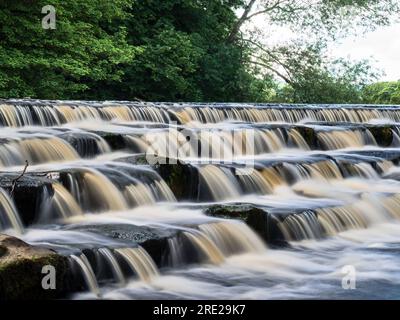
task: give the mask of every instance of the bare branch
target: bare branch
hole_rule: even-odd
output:
[[[281,66],[285,70],[288,75],[289,76],[283,76],[283,74],[279,73],[279,74],[274,70],[275,73],[286,81],[286,82],[291,83],[294,81],[290,80],[290,70],[291,68],[278,57],[269,50],[260,44],[249,39],[243,39],[243,41],[249,42],[255,46],[270,57],[272,61]],[[266,60],[261,57],[251,56],[254,58],[259,61],[260,60]]]
[[[259,61],[249,61],[249,63],[261,66],[271,71],[284,80],[286,83],[291,84],[293,83],[290,78],[284,75],[280,72],[274,68],[267,64],[263,63]]]
[[[17,182],[23,177],[26,172],[27,168],[28,168],[29,164],[28,160],[25,160],[25,166],[21,174],[16,178],[12,180],[12,189],[11,187],[10,195],[13,197],[14,192]]]

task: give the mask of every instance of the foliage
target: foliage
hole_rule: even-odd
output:
[[[400,81],[395,82],[380,82],[365,86],[363,89],[363,98],[364,102],[374,104],[400,104]]]
[[[0,31],[0,97],[13,97],[72,98],[102,80],[115,81],[121,80],[122,72],[120,65],[130,62],[136,50],[125,42],[126,29],[122,28],[110,28],[108,23],[112,24],[124,17],[130,1],[126,0],[111,1],[85,0],[66,1],[58,0],[51,1],[57,11],[57,21],[55,30],[46,30],[42,28],[41,21],[44,16],[41,12],[41,8],[49,3],[44,0],[3,0],[0,4],[0,23],[2,27]]]
[[[278,86],[276,93],[275,100],[279,101],[313,103],[356,103],[361,101],[361,87],[375,80],[378,75],[366,61],[352,62],[341,60],[332,60],[327,57],[327,50],[332,39],[337,40],[355,30],[359,32],[363,31],[372,30],[378,26],[390,24],[398,14],[400,10],[400,3],[395,0],[358,0],[354,1],[344,0],[248,0],[242,15],[232,30],[228,39],[232,41],[241,41],[246,44],[251,53],[251,63],[261,67],[261,72],[265,75],[271,75],[287,84]],[[253,24],[246,28],[256,17],[262,17],[272,31],[268,33]],[[278,43],[269,38],[275,29],[283,35],[290,34],[285,40]]]
[[[375,79],[377,75],[365,61],[360,62],[332,61],[326,57],[327,44],[361,26],[366,29],[389,24],[399,11],[398,0],[227,0],[140,0],[87,0],[51,1],[57,12],[56,30],[44,30],[41,25],[41,8],[49,3],[43,0],[3,0],[0,5],[0,97],[26,97],[54,99],[96,99],[194,101],[241,101],[334,102],[357,102],[361,100],[361,88]],[[256,17],[262,17],[270,27],[284,26],[296,35],[293,39],[272,45],[266,38],[267,32],[249,28]]]
[[[249,91],[256,81],[246,69],[244,61],[245,50],[236,43],[226,43],[226,37],[231,26],[237,18],[233,9],[240,5],[241,1],[236,0],[226,1],[202,0],[175,0],[161,1],[149,0],[135,2],[131,10],[132,18],[127,22],[128,36],[130,43],[143,47],[143,51],[127,69],[123,87],[120,89],[123,96],[135,96],[146,100],[199,101],[235,101],[252,100],[254,96],[249,96]]]

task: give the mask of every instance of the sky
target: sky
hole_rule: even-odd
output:
[[[352,59],[374,58],[374,63],[372,64],[387,73],[379,80],[386,81],[391,81],[400,80],[400,24],[396,24],[388,27],[382,27],[363,36],[348,38],[343,41],[343,39],[339,45],[332,46],[331,51],[332,55],[340,57],[348,57]]]

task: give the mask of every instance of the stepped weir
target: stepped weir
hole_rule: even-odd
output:
[[[18,237],[30,244],[46,247],[67,258],[71,285],[65,297],[74,299],[97,298],[111,299],[238,298],[336,297],[341,294],[340,271],[344,265],[355,265],[362,284],[356,298],[368,298],[373,287],[378,285],[384,297],[395,297],[395,291],[387,281],[398,285],[400,234],[400,106],[328,105],[214,104],[18,100],[1,100],[0,105],[0,232]],[[377,273],[378,261],[388,262]]]

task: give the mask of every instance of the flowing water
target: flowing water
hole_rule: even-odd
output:
[[[0,102],[0,231],[19,237],[29,243],[50,248],[68,257],[73,285],[68,299],[272,299],[301,298],[400,299],[400,107],[390,106],[195,104],[9,100]],[[355,290],[345,290],[342,283],[349,266],[355,273]],[[212,208],[225,208],[221,215],[209,214]]]

